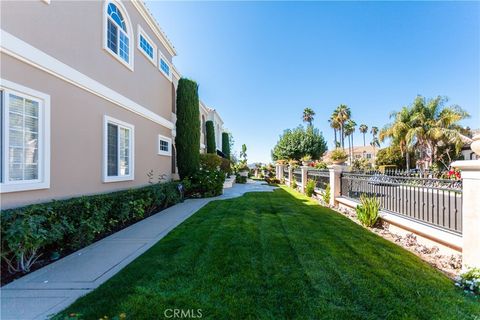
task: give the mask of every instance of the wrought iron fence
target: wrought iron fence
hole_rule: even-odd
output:
[[[462,233],[462,180],[457,180],[396,176],[374,173],[376,174],[342,173],[341,180],[341,195],[345,197],[358,200],[362,194],[374,196],[378,198],[383,210],[404,216],[448,230],[458,233]]]
[[[284,173],[283,171],[284,175],[283,174],[284,178],[284,179],[288,181],[290,179],[289,174],[289,170],[287,166],[284,167]]]
[[[302,174],[301,169],[294,169],[292,172],[292,174],[296,182],[301,185],[302,183]]]
[[[446,172],[438,171],[413,169],[409,170],[397,169],[387,169],[382,171],[378,170],[358,171],[353,171],[353,173],[366,174],[372,175],[375,174],[380,174],[390,176],[412,177],[421,178],[428,178],[437,179],[445,176]]]
[[[312,179],[312,180],[316,181],[316,185],[315,189],[318,190],[323,191],[327,188],[326,187],[328,183],[329,185],[330,175],[328,170],[318,169],[309,169],[307,175],[308,180]]]

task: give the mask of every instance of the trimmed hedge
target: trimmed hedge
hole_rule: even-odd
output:
[[[216,153],[216,152],[215,131],[213,121],[210,120],[206,122],[206,130],[207,148],[207,153]]]
[[[78,197],[65,200],[60,200],[18,208],[1,211],[1,250],[2,264],[8,268],[2,268],[2,278],[6,269],[12,273],[27,273],[41,256],[44,264],[52,260],[84,247],[109,234],[147,217],[182,200],[178,188],[178,183],[168,182],[140,188],[104,194]]]
[[[222,135],[222,151],[227,158],[228,159],[230,159],[230,136],[228,132],[223,132]]]
[[[176,132],[175,143],[178,172],[181,179],[189,176],[195,173],[199,168],[200,140],[200,120],[199,108],[198,87],[197,83],[189,79],[181,78],[179,81],[177,91],[177,111]]]

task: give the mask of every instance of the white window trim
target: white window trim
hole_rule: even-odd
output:
[[[130,70],[134,72],[134,57],[135,37],[133,29],[129,17],[125,8],[120,1],[110,0],[104,2],[102,17],[103,15],[103,43],[102,45],[104,50]],[[118,54],[114,52],[108,47],[107,42],[108,38],[107,31],[108,7],[109,3],[114,3],[121,12],[125,20],[127,29],[127,34],[129,38],[129,61],[128,63],[124,60]]]
[[[135,155],[134,144],[134,125],[119,120],[106,115],[104,115],[103,128],[103,166],[103,181],[104,183],[124,181],[129,181],[134,180]],[[121,176],[108,176],[108,122],[117,125],[117,126],[126,128],[130,130],[129,148],[130,150],[130,166],[129,170],[130,174]]]
[[[137,28],[137,47],[140,52],[155,66],[157,66],[157,47],[154,41],[148,36],[140,25],[138,25]],[[153,54],[153,58],[152,58],[141,48],[140,43],[140,36],[141,36],[147,40],[152,47]]]
[[[166,58],[159,49],[158,52],[158,68],[163,75],[170,81],[172,81],[172,66]],[[170,72],[170,73],[168,76],[161,68],[161,59],[162,59],[168,64]]]
[[[158,155],[171,156],[172,156],[172,139],[168,137],[162,135],[158,135],[157,146]],[[169,145],[169,151],[164,151],[160,149],[160,140],[167,141]]]
[[[8,99],[5,99],[8,93],[12,93],[40,102],[39,119],[39,125],[38,166],[39,172],[37,180],[21,181],[8,181],[8,154],[7,150],[3,150],[3,181],[0,182],[0,193],[4,193],[42,189],[46,189],[50,188],[50,124],[50,96],[46,94],[13,82],[4,79],[0,79],[0,87],[4,94],[4,98],[3,102],[5,107],[3,111],[3,119],[7,120],[7,105]],[[8,122],[2,127],[4,140],[2,144],[5,149],[7,149],[8,135]]]

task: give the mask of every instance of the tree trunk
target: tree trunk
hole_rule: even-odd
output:
[[[410,163],[409,165],[410,160],[410,156],[407,148],[406,153],[406,168],[408,172],[410,168]]]
[[[337,129],[334,128],[334,139],[335,149],[337,146]]]
[[[365,139],[365,133],[364,131],[363,136],[364,148],[366,146]]]
[[[343,123],[341,123],[341,146],[343,150],[344,148],[344,139],[345,137],[344,132]]]

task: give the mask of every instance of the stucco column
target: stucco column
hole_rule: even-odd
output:
[[[306,186],[308,179],[308,171],[309,167],[307,166],[302,166],[301,169],[301,175],[302,179],[301,184],[302,182],[301,192],[304,193],[305,193]]]
[[[344,168],[340,165],[330,165],[329,167],[328,165],[329,172],[330,178],[329,176],[330,192],[330,199],[329,203],[332,207],[336,205],[336,201],[335,199],[340,196],[341,192],[341,174]]]
[[[452,163],[452,167],[460,169],[463,182],[462,209],[462,233],[463,243],[462,252],[463,258],[462,260],[464,269],[469,268],[480,268],[480,192],[480,160],[465,160],[463,161],[456,161]],[[480,135],[476,135],[473,139],[474,141],[471,146],[473,151],[480,156]]]
[[[280,180],[282,180],[284,177],[284,166],[286,165],[280,164],[276,164],[276,178]]]
[[[288,186],[291,186],[291,184],[293,173],[293,167],[290,165],[289,164],[288,171],[288,180],[289,178]]]

